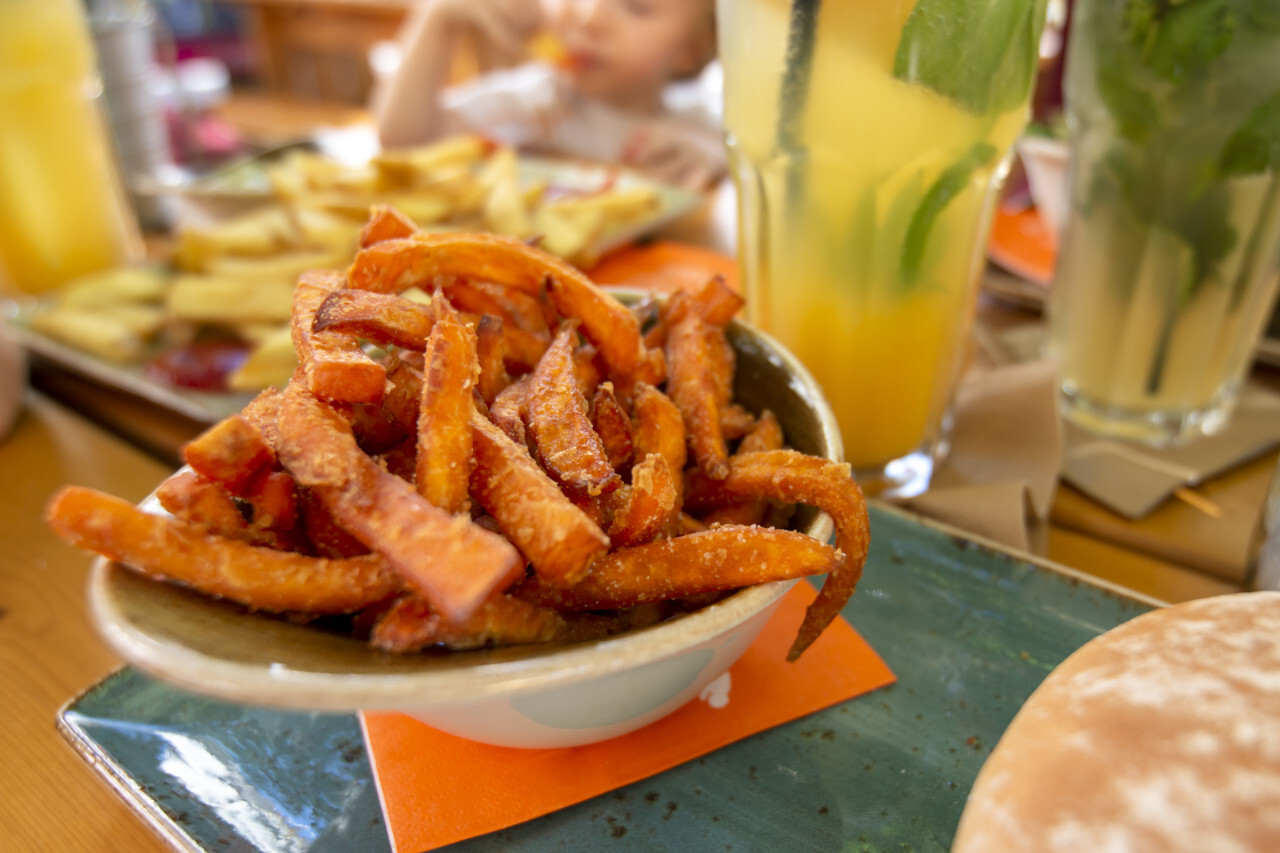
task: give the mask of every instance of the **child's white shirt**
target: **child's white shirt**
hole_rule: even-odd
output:
[[[636,115],[576,94],[565,85],[550,65],[534,62],[507,69],[496,70],[444,90],[441,101],[448,127],[479,132],[509,146],[609,162],[620,162],[627,146],[637,132],[658,123],[704,150],[718,150],[721,144],[715,93],[706,94],[706,79],[713,88],[718,78],[706,77],[689,84],[674,84],[664,95],[664,110],[656,116]]]

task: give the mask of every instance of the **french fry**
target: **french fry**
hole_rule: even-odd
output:
[[[499,393],[512,382],[504,362],[504,331],[503,322],[500,318],[487,314],[480,317],[475,328],[478,369],[476,384],[477,390],[487,406],[492,406]]]
[[[175,519],[149,514],[126,501],[88,488],[69,486],[58,492],[47,507],[46,518],[53,531],[72,543],[155,576],[165,577],[212,595],[256,609],[280,612],[345,613],[359,610],[399,592],[403,584],[380,555],[336,560],[265,548],[208,533],[197,526]]]
[[[865,503],[861,491],[851,477],[849,466],[787,450],[775,450],[738,455],[730,459],[726,476],[717,481],[694,471],[686,495],[686,506],[696,513],[699,504],[727,503],[726,498],[759,497],[790,503],[806,503],[827,512],[835,524],[837,545],[847,560],[831,572],[814,602],[808,608],[799,633],[788,655],[788,660],[795,660],[838,614],[855,590],[865,562],[870,535]]]
[[[505,433],[476,411],[471,418],[476,463],[472,473],[471,493],[495,520],[511,542],[524,554],[539,576],[554,584],[574,584],[590,571],[593,560],[609,549],[609,538],[583,512],[571,503],[529,455],[525,447],[512,441]]]
[[[198,323],[234,325],[240,323],[260,321],[286,323],[290,320],[293,294],[292,280],[285,276],[273,281],[265,281],[226,275],[206,275],[178,275],[174,280],[167,297],[167,309],[172,319]]]
[[[489,417],[492,422],[515,443],[528,448],[528,438],[524,423],[527,413],[527,397],[530,378],[526,376],[513,382],[497,395],[490,406]]]
[[[665,460],[669,469],[676,477],[677,492],[682,494],[683,490],[681,475],[687,463],[687,451],[686,434],[682,415],[673,402],[659,390],[641,382],[636,388],[633,404],[633,456],[642,460],[650,454],[660,454]]]
[[[259,429],[240,413],[236,413],[211,426],[184,446],[182,451],[185,462],[198,474],[225,487],[233,494],[241,494],[252,479],[275,461],[275,453]]]
[[[593,428],[587,414],[586,403],[579,390],[575,374],[572,350],[576,332],[572,324],[568,324],[557,336],[531,375],[528,391],[526,424],[533,439],[541,462],[554,479],[573,495],[595,497],[617,488],[621,481],[611,465],[601,438]]]
[[[445,620],[422,598],[410,595],[399,598],[379,618],[372,631],[371,643],[374,647],[393,652],[410,652],[438,644],[454,650],[466,650],[485,646],[548,642],[564,631],[565,623],[557,612],[549,608],[542,608],[506,595],[499,595],[484,602],[473,617],[462,625],[452,625]]]
[[[313,331],[315,316],[327,296],[343,286],[341,273],[314,271],[303,275],[294,290],[292,325],[292,337],[301,370],[309,388],[322,399],[350,402],[378,402],[385,389],[386,368],[372,361],[355,339],[326,331]]]
[[[348,532],[387,560],[410,587],[420,592],[449,622],[460,623],[470,618],[484,601],[513,582],[523,571],[523,564],[511,543],[473,524],[466,516],[453,516],[427,502],[407,483],[382,469],[359,449],[347,423],[331,408],[294,384],[284,392],[279,419],[281,445],[277,450],[281,463],[300,483],[313,491]]]
[[[243,363],[227,379],[228,389],[235,391],[254,391],[262,388],[284,386],[299,364],[293,345],[291,328],[287,325],[279,325],[271,335],[261,340],[251,350]]]
[[[599,350],[612,370],[624,378],[638,372],[638,378],[654,382],[655,360],[645,350],[635,317],[578,271],[557,258],[512,238],[480,234],[433,234],[382,242],[359,251],[348,272],[348,287],[392,293],[441,275],[472,277],[512,287],[536,296],[545,288],[557,308],[566,315],[581,319],[581,331]]]
[[[680,507],[676,479],[662,456],[655,453],[646,457],[632,469],[631,483],[625,487],[625,500],[615,513],[608,530],[612,545],[616,548],[644,544],[657,538],[672,525],[679,513]]]
[[[330,292],[316,311],[312,329],[316,332],[334,332],[366,339],[382,346],[392,345],[415,349],[424,349],[434,323],[434,313],[428,304],[421,304],[398,296],[367,291],[338,289]]]
[[[477,360],[475,332],[459,319],[456,311],[445,300],[438,300],[432,306],[438,313],[426,347],[420,411],[417,426],[416,486],[419,493],[434,505],[452,514],[465,513],[469,505],[468,493],[472,458],[472,431],[469,421],[472,408],[472,391],[479,368]]]
[[[629,416],[618,401],[611,383],[606,382],[598,385],[595,391],[592,408],[592,424],[604,447],[606,456],[611,466],[618,471],[624,470],[631,462],[634,449]]]
[[[161,303],[168,287],[169,277],[160,266],[122,266],[77,278],[56,294],[57,303],[61,306],[86,309],[109,308],[124,303]]]
[[[839,550],[798,532],[767,528],[726,526],[611,552],[598,559],[587,576],[572,586],[554,586],[539,578],[520,582],[510,594],[529,602],[566,611],[613,609],[709,592],[730,590],[752,585],[835,571],[846,561]]]
[[[139,361],[144,353],[146,344],[142,336],[122,320],[88,309],[55,308],[34,312],[29,322],[32,329],[60,342],[115,364],[127,364]]]
[[[358,245],[362,248],[391,239],[398,239],[408,237],[418,232],[416,224],[410,219],[395,209],[385,205],[375,207],[368,221],[359,234]]]
[[[689,312],[670,330],[666,345],[669,369],[668,393],[683,417],[692,454],[698,466],[712,479],[723,479],[728,470],[728,454],[720,423],[720,410],[725,382],[716,375],[721,366],[717,361],[718,350],[714,338],[717,330],[707,324],[694,312]]]
[[[768,507],[768,500],[760,497],[751,497],[705,512],[701,520],[709,525],[720,524],[760,524],[764,520]],[[771,411],[765,410],[752,428],[744,435],[735,451],[734,455],[783,449],[785,440],[781,427]]]

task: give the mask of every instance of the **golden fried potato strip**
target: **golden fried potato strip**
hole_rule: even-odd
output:
[[[722,479],[727,473],[728,452],[720,425],[720,410],[722,403],[727,402],[723,390],[726,384],[722,374],[725,366],[716,339],[724,340],[718,329],[707,324],[694,312],[689,312],[670,329],[666,346],[669,369],[667,393],[682,415],[694,461],[711,479]]]
[[[383,555],[409,585],[423,595],[451,623],[469,619],[486,599],[509,585],[523,573],[524,563],[508,541],[475,525],[467,516],[453,516],[427,502],[405,481],[386,471],[358,448],[348,423],[334,409],[293,384],[284,392],[279,421],[282,443],[277,450],[281,462],[302,485],[314,491],[344,528],[371,549]]]
[[[380,616],[372,631],[371,643],[374,647],[393,652],[413,652],[436,644],[455,650],[475,649],[488,645],[506,645],[550,642],[564,631],[564,620],[555,610],[534,605],[506,595],[499,595],[486,601],[468,621],[460,625],[450,625],[421,597],[411,595],[398,598],[389,609]]]
[[[368,357],[354,337],[323,331],[313,332],[315,316],[326,297],[344,286],[344,279],[340,273],[328,271],[312,271],[303,274],[294,290],[291,330],[295,351],[307,385],[315,395],[323,399],[350,402],[376,402],[382,398],[385,381],[385,369]]]
[[[612,609],[715,591],[732,590],[746,586],[839,570],[846,558],[840,551],[801,533],[770,528],[726,526],[611,552],[598,559],[589,574],[573,586],[556,587],[538,578],[524,580],[511,590],[511,594],[526,601],[567,611]]]
[[[655,374],[654,359],[643,345],[637,321],[628,310],[568,263],[517,239],[483,234],[439,233],[386,241],[360,250],[347,273],[350,288],[392,293],[443,275],[486,281],[511,287],[536,297],[545,289],[562,315],[580,318],[584,335],[599,349],[612,370],[622,379],[641,371],[639,378],[657,385],[664,376]]]
[[[592,423],[595,430],[600,437],[610,464],[615,470],[623,470],[631,463],[634,450],[629,416],[617,398],[612,383],[606,382],[597,386],[592,406]]]
[[[382,346],[393,345],[414,349],[423,349],[435,319],[431,307],[395,295],[355,290],[340,290],[331,293],[325,298],[316,313],[312,329],[317,332],[335,332],[365,339]]]
[[[418,233],[419,229],[411,219],[391,207],[383,205],[374,208],[369,219],[360,232],[358,245],[363,248],[392,239],[402,239]]]
[[[456,310],[444,300],[438,300],[431,305],[438,315],[426,346],[420,410],[417,424],[416,489],[431,503],[452,514],[467,513],[470,475],[472,464],[472,434],[470,416],[473,406],[472,394],[478,371],[475,332],[460,320]]]
[[[242,413],[236,413],[211,426],[183,447],[183,459],[195,471],[207,479],[221,484],[234,494],[240,494],[252,478],[275,461],[275,455],[263,434]]]
[[[578,387],[573,354],[576,332],[573,324],[566,324],[538,364],[530,378],[526,401],[527,411],[526,424],[535,444],[540,461],[555,480],[570,493],[595,497],[617,488],[621,481],[611,465],[601,438],[595,431],[588,416],[586,402]]]
[[[709,525],[720,524],[759,524],[764,520],[769,502],[766,498],[754,497],[740,500],[726,506],[714,508],[702,515],[702,521]],[[771,411],[765,410],[736,448],[734,455],[783,449],[785,441],[781,426]]]
[[[657,538],[672,525],[681,510],[678,501],[677,476],[672,473],[661,455],[654,453],[646,457],[632,469],[631,483],[625,487],[625,501],[615,512],[608,531],[613,547],[628,547],[647,543]]]
[[[550,583],[572,584],[588,572],[594,559],[609,548],[609,539],[597,525],[573,504],[530,456],[524,446],[513,441],[496,426],[477,412],[472,413],[475,466],[472,473],[471,494],[493,518],[507,537],[525,556],[538,574]]]
[[[788,655],[788,660],[795,660],[840,612],[854,591],[865,563],[870,536],[866,505],[861,491],[853,479],[848,465],[806,455],[793,450],[774,450],[737,455],[730,459],[726,476],[717,481],[693,471],[688,481],[685,507],[696,514],[700,506],[726,505],[741,497],[760,497],[782,502],[809,504],[829,513],[835,525],[837,545],[847,559],[829,575],[816,599],[809,607],[797,637]]]
[[[382,557],[370,555],[341,561],[260,547],[207,532],[198,526],[176,519],[150,514],[121,499],[82,487],[68,486],[58,492],[47,507],[46,518],[55,533],[79,547],[86,548],[149,575],[177,581],[211,595],[225,598],[255,609],[278,612],[343,613],[359,610],[399,592],[404,586]]]
[[[485,404],[491,406],[499,393],[512,382],[504,361],[504,322],[498,317],[486,314],[480,317],[475,328],[478,369],[476,388]]]

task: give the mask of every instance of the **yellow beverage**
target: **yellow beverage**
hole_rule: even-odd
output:
[[[80,0],[5,0],[0,3],[0,289],[32,293],[54,288],[73,277],[115,265],[137,256],[141,247],[136,224],[122,194],[109,135],[97,102],[95,60]]]
[[[1183,29],[1194,9],[1162,6],[1150,19],[1125,16],[1124,8],[1103,0],[1080,0],[1074,8],[1067,82],[1067,113],[1073,157],[1070,206],[1050,303],[1049,352],[1058,363],[1064,415],[1071,421],[1092,431],[1157,444],[1172,444],[1221,429],[1227,423],[1280,286],[1280,169],[1273,152],[1280,149],[1280,21],[1252,27],[1257,8],[1248,0],[1222,0],[1218,28]],[[1188,44],[1168,37],[1195,34]]]
[[[719,23],[726,78],[725,120],[730,161],[739,193],[740,254],[751,319],[793,351],[820,381],[842,427],[846,458],[860,472],[874,472],[893,461],[918,453],[932,459],[944,440],[944,420],[962,364],[997,176],[1004,174],[1008,152],[1027,119],[1026,98],[978,113],[927,87],[895,75],[895,55],[914,0],[866,0],[822,3],[815,22],[802,109],[788,79],[788,39],[794,39],[793,3],[786,0],[720,0]]]

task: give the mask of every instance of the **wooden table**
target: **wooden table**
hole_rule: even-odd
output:
[[[57,710],[120,663],[96,635],[86,612],[84,590],[90,559],[54,537],[41,522],[42,507],[61,484],[76,483],[103,489],[131,500],[140,499],[174,467],[179,445],[199,431],[199,425],[41,366],[32,374],[37,387],[10,435],[0,442],[0,473],[5,481],[0,509],[0,656],[3,666],[0,694],[4,723],[0,736],[6,771],[0,779],[0,850],[158,851],[166,848],[57,735],[54,723]],[[1048,557],[1169,602],[1235,591],[1239,586],[1081,533],[1056,524],[1049,530]],[[725,249],[732,245],[732,197],[714,193],[705,206],[671,226],[662,236]],[[993,322],[1035,322],[1035,315],[1005,305],[984,303],[981,315]],[[107,426],[91,423],[82,412]]]

